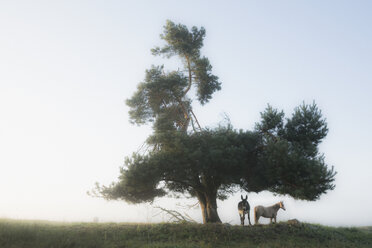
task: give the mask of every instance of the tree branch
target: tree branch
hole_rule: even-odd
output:
[[[189,187],[195,190],[198,190],[198,187],[189,183],[185,182],[186,181],[182,181],[172,178],[168,178],[170,177],[164,178],[164,176],[162,180],[165,181],[169,181],[173,182],[178,183],[184,186]]]
[[[192,84],[192,76],[191,65],[189,57],[186,54],[185,56],[187,63],[189,78],[189,83],[187,89],[184,91],[183,96],[185,96],[191,88]]]
[[[181,98],[177,98],[177,100],[179,103],[184,113],[184,116],[186,120],[190,120],[191,119],[187,111],[187,110],[182,101]],[[193,126],[194,131],[196,132],[195,128]],[[191,111],[192,113],[192,110]],[[187,127],[186,128],[187,130]]]
[[[155,206],[153,207],[161,210],[161,211],[166,213],[166,214],[170,216],[170,220],[174,219],[176,223],[177,222],[189,222],[198,223],[193,219],[186,213],[185,212],[183,216],[179,211],[167,209],[159,206]],[[157,213],[155,216],[158,215]]]
[[[202,130],[202,129],[198,120],[196,117],[196,116],[192,110],[190,110],[190,111],[195,119],[196,122],[200,130],[201,132]]]

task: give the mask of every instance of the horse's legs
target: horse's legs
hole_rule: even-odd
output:
[[[257,214],[257,209],[255,206],[254,211],[254,215],[255,225],[259,224],[258,223],[258,218],[259,218]]]
[[[259,224],[258,221],[260,217],[261,216],[256,215],[255,218],[255,225]]]
[[[249,210],[247,214],[248,214],[249,225],[252,225],[250,219],[250,213]]]
[[[272,219],[274,218],[270,218],[270,224],[272,224]]]
[[[241,225],[244,226],[244,222],[245,216],[244,214],[242,215],[239,214],[241,222]]]
[[[274,218],[275,223],[277,223],[276,219],[276,215]]]

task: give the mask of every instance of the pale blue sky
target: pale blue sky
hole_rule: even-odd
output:
[[[215,126],[227,113],[236,128],[251,129],[268,103],[285,111],[288,117],[295,106],[304,102],[311,103],[314,99],[327,118],[330,131],[321,148],[329,165],[334,165],[337,172],[336,189],[315,202],[296,201],[288,197],[275,197],[268,193],[250,194],[250,205],[270,205],[283,198],[288,211],[279,213],[279,221],[291,218],[330,225],[372,225],[372,213],[369,208],[372,204],[372,170],[370,152],[372,117],[372,30],[372,1],[9,1],[0,1],[0,217],[78,221],[91,221],[96,216],[102,221],[162,221],[160,217],[153,217],[154,211],[147,205],[130,205],[120,202],[108,202],[86,196],[86,191],[91,189],[96,181],[107,184],[116,179],[125,157],[138,149],[150,132],[150,127],[137,127],[129,124],[125,99],[132,95],[137,85],[144,77],[144,71],[153,64],[164,63],[172,68],[178,65],[152,56],[149,49],[162,44],[159,35],[167,19],[191,26],[204,26],[207,32],[203,54],[210,59],[214,72],[222,81],[222,89],[205,107],[194,106],[202,126]],[[219,204],[219,212],[223,221],[236,224],[240,221],[235,207],[241,196],[237,195]],[[164,199],[155,203],[164,206],[173,206],[178,203],[194,203],[194,200],[174,200]],[[200,209],[189,211],[196,219],[201,220]]]

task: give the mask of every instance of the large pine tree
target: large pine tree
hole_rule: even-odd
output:
[[[186,26],[167,21],[161,38],[166,42],[165,47],[152,49],[153,54],[167,57],[176,56],[183,61],[184,66],[182,70],[164,72],[164,66],[154,66],[146,72],[145,80],[139,84],[137,90],[127,103],[130,108],[129,114],[131,122],[139,125],[153,123],[153,134],[145,141],[149,149],[144,153],[135,153],[125,160],[125,165],[120,172],[119,180],[108,186],[97,186],[93,193],[108,200],[119,199],[133,203],[150,202],[157,198],[173,193],[184,194],[198,199],[202,212],[203,222],[221,222],[217,210],[217,199],[223,200],[238,189],[243,189],[249,192],[258,192],[266,190],[279,194],[287,194],[297,199],[316,200],[322,194],[335,187],[333,183],[336,172],[325,164],[323,155],[319,153],[318,146],[328,133],[327,123],[315,103],[309,105],[303,104],[296,108],[291,118],[284,119],[284,113],[269,106],[261,115],[261,120],[252,131],[234,130],[231,125],[214,129],[202,128],[192,108],[191,92],[195,92],[197,101],[204,106],[211,99],[214,92],[222,88],[217,76],[212,74],[212,67],[206,57],[201,57],[205,28],[192,27],[190,31]]]

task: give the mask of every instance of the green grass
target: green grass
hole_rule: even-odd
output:
[[[0,248],[7,248],[83,248],[96,248],[101,247],[108,248],[143,247],[160,248],[228,247],[232,248],[241,247],[268,247],[272,248],[281,247],[372,247],[372,227],[358,228],[336,228],[310,224],[290,225],[286,223],[281,223],[273,225],[263,225],[250,227],[230,226],[219,224],[210,224],[206,225],[185,223],[179,224],[164,223],[160,224],[129,224],[107,223],[98,224],[92,223],[63,223],[32,221],[19,221],[3,219],[0,222]]]

